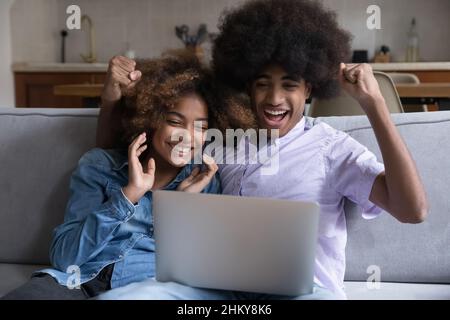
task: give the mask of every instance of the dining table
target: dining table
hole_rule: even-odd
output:
[[[402,102],[402,104],[417,104],[436,105],[438,110],[450,110],[450,83],[439,83],[436,82],[432,83],[404,84],[395,84],[397,91]]]
[[[64,96],[81,97],[83,107],[88,108],[98,108],[100,104],[101,98],[102,93],[104,85],[102,84],[76,84],[58,85],[54,86],[53,91],[54,95],[59,96]]]

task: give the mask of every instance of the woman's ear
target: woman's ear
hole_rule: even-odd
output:
[[[148,146],[148,148],[152,148],[153,138],[154,135],[156,130],[154,129],[147,129],[146,132],[147,139],[146,143]]]

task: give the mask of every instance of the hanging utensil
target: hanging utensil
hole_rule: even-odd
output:
[[[206,24],[201,24],[198,30],[197,34],[196,45],[199,45],[206,41],[209,35],[208,33]]]
[[[177,26],[176,25],[175,30],[176,35],[186,46],[189,40],[188,37],[189,27],[186,25],[182,25],[181,26]]]

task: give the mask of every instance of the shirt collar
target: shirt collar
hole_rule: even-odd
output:
[[[302,116],[301,120],[285,135],[275,140],[277,144],[277,142],[284,142],[289,141],[293,138],[297,138],[304,133],[305,129],[305,123],[306,121],[304,116]]]
[[[190,175],[193,169],[194,165],[189,163],[190,164],[185,165],[175,178],[163,189],[171,190],[176,189],[177,186]]]

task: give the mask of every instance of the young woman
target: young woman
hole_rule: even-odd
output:
[[[241,109],[235,98],[216,100],[216,96],[224,97],[222,93],[216,95],[214,81],[209,70],[201,65],[197,58],[185,52],[177,52],[159,59],[144,61],[137,64],[139,80],[120,88],[123,81],[121,68],[110,68],[110,80],[116,81],[125,97],[121,145],[126,148],[107,150],[96,148],[86,153],[80,160],[77,168],[71,178],[70,187],[71,193],[65,215],[64,223],[55,229],[50,255],[53,268],[38,271],[28,283],[8,294],[2,299],[83,299],[93,297],[104,291],[146,279],[154,276],[154,249],[152,211],[152,191],[160,189],[178,191],[220,193],[220,184],[215,176],[217,166],[212,159],[204,156],[204,166],[193,164],[194,152],[202,152],[206,129],[210,126],[229,127],[230,109],[237,112]],[[229,101],[230,108],[223,101]]]

